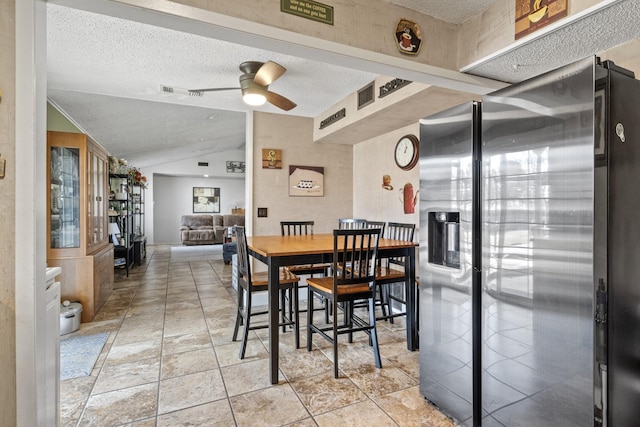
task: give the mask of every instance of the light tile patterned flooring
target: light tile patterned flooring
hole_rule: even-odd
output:
[[[375,369],[372,352],[363,334],[352,344],[342,344],[339,352],[341,377],[334,380],[329,345],[321,338],[314,335],[314,351],[306,352],[306,327],[301,332],[302,349],[294,349],[292,332],[281,333],[280,368],[280,384],[270,385],[268,374],[267,330],[252,331],[245,360],[238,359],[239,343],[231,341],[235,317],[235,292],[231,286],[231,267],[223,264],[219,249],[192,249],[166,246],[150,246],[144,264],[130,271],[128,278],[121,269],[116,272],[115,290],[93,322],[83,323],[78,331],[63,337],[107,331],[110,335],[91,375],[61,382],[61,426],[68,426],[310,426],[452,426],[452,422],[425,401],[419,394],[418,352],[407,352],[403,322],[396,320],[395,325],[379,321],[378,326],[383,369]]]

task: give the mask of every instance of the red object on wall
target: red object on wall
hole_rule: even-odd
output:
[[[417,191],[414,197],[413,187],[411,183],[405,183],[403,190],[403,194],[404,214],[413,214],[415,211],[415,206],[417,203]]]

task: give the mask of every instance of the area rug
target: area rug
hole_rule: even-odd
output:
[[[109,332],[72,337],[67,339],[60,340],[60,379],[64,380],[86,376],[90,375],[107,339]]]
[[[222,260],[222,253],[223,245],[205,245],[183,246],[171,246],[171,261],[188,261],[211,260]]]

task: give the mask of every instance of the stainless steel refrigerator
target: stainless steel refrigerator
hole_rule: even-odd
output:
[[[487,95],[480,104],[468,104],[421,120],[420,197],[420,393],[463,425],[538,426],[635,425],[640,417],[640,300],[640,190],[640,115],[634,103],[640,101],[640,85],[627,70],[590,58]]]

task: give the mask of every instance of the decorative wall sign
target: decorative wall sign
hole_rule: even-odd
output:
[[[346,117],[346,108],[342,108],[342,109],[323,120],[322,120],[320,124],[319,129],[323,129],[343,118]]]
[[[281,150],[277,149],[266,148],[262,150],[262,168],[271,169],[282,169],[282,154]]]
[[[333,7],[311,0],[281,0],[281,12],[292,14],[304,18],[312,20],[330,25],[334,25],[334,18]]]
[[[193,187],[193,213],[220,213],[220,188],[202,187]]]
[[[515,0],[515,38],[516,40],[529,34],[562,18],[566,17],[568,13],[567,4],[568,0],[545,0],[545,5],[542,5],[542,0]]]
[[[229,173],[245,173],[245,162],[243,161],[226,161],[226,172]]]
[[[421,45],[421,32],[419,27],[415,22],[405,19],[400,19],[396,27],[395,34],[399,51],[404,54],[413,55],[417,54],[419,52]]]
[[[302,166],[289,165],[289,196],[299,196],[320,197],[324,196],[324,167]]]
[[[397,78],[390,81],[379,87],[379,98],[382,98],[390,94],[411,83],[411,81]]]

